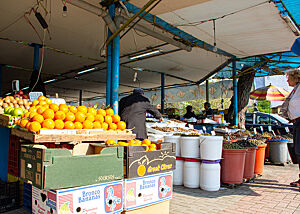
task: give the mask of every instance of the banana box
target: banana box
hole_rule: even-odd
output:
[[[173,184],[172,175],[173,177],[173,172],[166,172],[168,173],[163,173],[139,178],[125,179],[124,184],[124,210],[132,210],[147,206],[161,202],[172,198]]]
[[[176,166],[176,143],[168,143],[156,143],[157,147],[157,151],[146,151],[146,146],[128,146],[124,147],[124,178],[134,178],[157,174],[175,170]]]
[[[112,214],[119,213],[123,211],[123,180],[112,182],[73,188],[56,190],[41,190],[33,186],[32,189],[32,213],[37,214],[70,214],[74,213],[91,214],[102,214],[107,213]]]

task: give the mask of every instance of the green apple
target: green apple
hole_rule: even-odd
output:
[[[20,108],[15,108],[12,112],[11,114],[14,116],[19,117],[22,115],[23,115],[23,110]]]

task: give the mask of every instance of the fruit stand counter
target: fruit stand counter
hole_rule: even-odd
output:
[[[52,133],[46,134],[34,134],[30,132],[24,130],[18,129],[12,129],[11,134],[19,137],[23,139],[28,140],[34,143],[58,142],[62,142],[83,141],[106,141],[107,139],[122,140],[130,140],[135,139],[135,135],[134,133],[133,135],[131,131],[104,131],[90,130],[92,131],[84,130],[73,130],[68,132],[57,134]]]
[[[9,125],[10,120],[10,116],[2,114],[0,114],[0,126],[4,127],[8,127]]]

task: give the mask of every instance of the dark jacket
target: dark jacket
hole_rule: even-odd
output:
[[[157,109],[157,108],[151,105],[149,99],[142,95],[138,94],[132,94],[128,96],[121,99],[119,103],[119,111],[121,118],[126,124],[127,128],[130,129],[134,128],[132,132],[136,134],[136,139],[146,139],[147,137],[146,124],[146,112],[150,113],[151,114],[156,118],[158,119],[162,117],[160,113]]]
[[[183,117],[186,119],[194,118],[198,118],[197,117],[194,112],[187,112]]]

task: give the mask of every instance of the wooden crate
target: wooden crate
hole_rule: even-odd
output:
[[[133,135],[131,131],[96,131],[90,130],[92,131],[82,130],[51,130],[53,131],[57,131],[58,134],[35,134],[23,129],[12,129],[12,135],[15,135],[23,139],[31,141],[33,143],[39,143],[58,142],[62,142],[85,141],[89,142],[102,141],[106,141],[107,139],[122,140],[128,140],[135,139],[135,135],[134,133]]]
[[[8,115],[0,114],[0,126],[7,127],[10,125],[10,116]]]
[[[134,210],[128,211],[123,211],[122,214],[169,214],[170,200],[168,200],[163,202],[155,204],[145,207]]]

